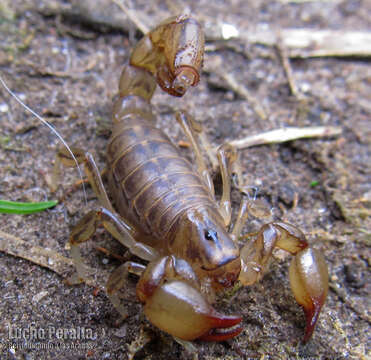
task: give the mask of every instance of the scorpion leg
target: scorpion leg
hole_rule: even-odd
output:
[[[236,243],[240,237],[241,232],[244,225],[245,224],[248,217],[248,211],[251,200],[247,197],[247,196],[243,195],[242,196],[238,213],[237,218],[233,225],[233,228],[231,232],[231,236],[234,240]]]
[[[225,226],[229,226],[231,219],[231,187],[230,180],[231,176],[232,165],[237,159],[237,153],[235,148],[227,143],[220,146],[217,151],[217,156],[219,164],[221,174],[222,178],[222,184],[223,186],[222,195],[219,206],[219,210],[224,220]]]
[[[177,258],[174,256],[164,256],[148,264],[147,268],[141,277],[137,285],[137,296],[144,304],[144,312],[149,321],[162,330],[177,338],[189,341],[197,339],[215,341],[222,341],[233,337],[239,334],[242,329],[238,324],[241,322],[242,318],[238,316],[229,316],[218,313],[209,303],[202,294],[199,281],[191,266],[185,260]]]
[[[149,261],[157,256],[157,252],[151,247],[138,242],[134,238],[135,234],[135,230],[128,224],[114,211],[104,187],[99,171],[91,154],[78,148],[73,148],[72,151],[79,164],[84,163],[86,172],[89,182],[98,198],[102,206],[95,210],[91,211],[87,214],[76,224],[71,233],[69,241],[71,249],[71,255],[75,263],[77,272],[77,276],[72,276],[69,280],[70,283],[82,282],[87,276],[79,247],[79,244],[88,240],[92,237],[95,232],[99,222],[101,222],[108,232],[125,246],[135,255]],[[65,166],[76,166],[69,152],[65,149],[61,149],[57,156],[56,167],[61,163]]]
[[[230,195],[231,191],[230,178],[232,164],[237,160],[237,153],[235,148],[228,144],[224,144],[217,149],[217,160],[220,168],[222,179],[223,188],[222,197],[219,206],[220,213],[224,220],[225,225],[229,226],[231,219],[231,204]],[[200,136],[204,135],[202,129],[201,124],[197,122],[194,118],[184,112],[176,112],[176,118],[191,143],[191,145],[195,154],[198,171],[204,180],[213,196],[215,195],[213,182],[202,155],[200,147],[196,137],[196,134]],[[209,156],[211,162],[213,162],[209,149],[209,145],[203,141],[202,145]]]
[[[123,318],[127,318],[127,312],[124,306],[118,293],[120,289],[124,289],[127,283],[127,277],[129,273],[132,273],[141,276],[145,269],[145,266],[141,264],[129,261],[121,265],[114,271],[111,274],[107,282],[106,288],[108,296],[112,303],[118,311],[122,316]]]
[[[231,168],[230,172],[232,175],[233,184],[236,189],[238,189],[241,194],[241,200],[237,217],[235,221],[231,230],[231,236],[236,242],[240,237],[241,233],[250,212],[256,217],[261,218],[266,218],[271,216],[271,212],[263,202],[256,199],[257,188],[249,186],[243,183],[244,182],[240,183],[242,178],[242,169],[238,159],[231,163]],[[254,190],[254,195],[250,195],[251,190]]]
[[[306,327],[303,342],[308,341],[312,334],[322,307],[326,299],[328,290],[328,273],[326,264],[323,256],[321,252],[308,246],[304,235],[299,229],[292,225],[282,222],[273,222],[263,226],[257,234],[255,241],[247,243],[241,250],[241,258],[242,268],[239,280],[245,285],[253,284],[261,278],[264,269],[272,253],[274,246],[289,252],[295,256],[290,266],[289,273],[291,288],[298,304],[302,306],[306,317]]]
[[[106,192],[103,184],[102,179],[97,166],[92,155],[79,148],[75,147],[71,149],[79,165],[80,164],[84,163],[84,169],[87,176],[90,184],[94,192],[97,196],[101,205],[110,210],[110,211],[114,211]],[[66,167],[76,167],[76,164],[70,153],[66,148],[63,148],[58,151],[54,167],[53,180],[54,186],[56,186],[59,177],[60,165],[61,164]]]
[[[103,207],[101,207],[96,210],[91,211],[80,220],[71,231],[69,242],[71,250],[71,255],[75,263],[78,276],[78,279],[72,277],[69,282],[81,282],[88,277],[83,263],[81,253],[79,248],[79,244],[85,242],[91,238],[95,232],[99,223],[102,223],[105,229],[115,238],[126,247],[128,248],[131,253],[145,260],[150,261],[158,256],[156,250],[149,246],[136,241],[134,238],[135,232],[120,216]]]
[[[176,118],[190,142],[196,157],[196,162],[198,171],[212,195],[213,197],[215,195],[213,182],[202,155],[201,150],[196,137],[196,133],[201,132],[201,125],[192,118],[189,114],[179,110],[176,114]]]

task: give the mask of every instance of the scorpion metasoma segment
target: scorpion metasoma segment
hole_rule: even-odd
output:
[[[160,129],[156,128],[150,102],[157,83],[167,92],[176,96],[182,96],[188,88],[198,83],[203,59],[204,39],[202,29],[196,20],[187,16],[179,16],[165,21],[142,39],[133,51],[130,62],[123,70],[119,84],[119,95],[113,110],[113,128],[107,151],[109,187],[116,208],[111,205],[98,170],[91,155],[79,149],[73,150],[80,163],[84,163],[88,179],[100,202],[100,208],[88,213],[73,229],[70,238],[71,255],[76,265],[77,272],[70,282],[84,281],[88,276],[78,245],[91,238],[99,222],[133,254],[149,262],[147,266],[131,261],[122,264],[108,279],[107,294],[120,313],[127,316],[118,291],[126,285],[128,272],[141,276],[137,285],[137,296],[144,305],[144,313],[152,324],[179,339],[186,340],[202,339],[219,341],[234,337],[241,332],[241,317],[220,314],[212,306],[215,294],[239,281],[244,285],[251,285],[260,279],[275,247],[288,251],[294,256],[289,273],[292,290],[298,303],[304,308],[306,319],[305,342],[310,338],[327,294],[328,284],[327,268],[322,254],[308,245],[302,232],[291,224],[275,222],[264,225],[259,232],[240,249],[238,243],[242,227],[247,218],[249,200],[243,195],[239,212],[233,227],[231,227],[230,174],[239,173],[236,160],[236,151],[229,145],[222,145],[217,153],[223,184],[223,192],[219,205],[215,200],[213,183],[202,158],[197,136],[201,130],[197,123],[188,116],[178,113],[177,118],[189,139],[196,156],[197,170],[181,155],[178,149]],[[68,166],[74,166],[69,152],[61,149],[58,159]]]

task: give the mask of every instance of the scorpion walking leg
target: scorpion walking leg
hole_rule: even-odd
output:
[[[83,263],[79,247],[79,244],[88,240],[92,237],[95,232],[99,222],[101,222],[105,228],[111,235],[128,248],[131,253],[145,260],[150,261],[157,257],[157,252],[151,247],[136,241],[134,238],[135,233],[133,229],[118,215],[103,207],[101,207],[96,210],[91,211],[80,220],[71,231],[69,242],[71,249],[71,255],[75,262],[78,278],[72,277],[69,282],[82,282],[87,276]]]
[[[77,276],[73,276],[69,279],[69,283],[75,283],[83,281],[87,276],[80,251],[79,244],[86,241],[92,237],[96,230],[98,223],[101,221],[108,232],[125,246],[134,254],[146,260],[151,260],[157,256],[157,252],[151,247],[138,242],[134,238],[135,232],[114,210],[110,202],[104,187],[99,171],[91,154],[75,147],[72,151],[79,164],[84,163],[86,172],[89,182],[97,196],[102,206],[96,210],[88,213],[76,224],[71,233],[69,241],[71,248],[71,255],[74,260],[77,272]],[[69,152],[65,149],[61,149],[57,157],[58,161],[56,166],[59,166],[59,162],[66,166],[76,166]]]
[[[266,218],[271,216],[270,210],[267,207],[267,206],[260,201],[256,199],[257,188],[246,185],[247,184],[240,183],[242,178],[242,170],[238,159],[231,164],[232,168],[230,172],[233,174],[233,178],[232,178],[234,186],[238,189],[241,194],[241,200],[237,217],[235,221],[231,230],[231,236],[236,242],[240,237],[243,227],[245,224],[249,214],[250,213],[259,218]],[[251,190],[254,190],[254,196],[249,195]]]
[[[129,261],[128,261],[118,267],[115,271],[111,273],[106,286],[107,294],[112,303],[121,315],[125,318],[127,317],[127,312],[124,305],[122,304],[121,299],[119,295],[119,290],[125,288],[127,281],[127,277],[129,273],[133,273],[139,276],[141,276],[145,269],[145,266],[141,264]]]
[[[248,211],[251,200],[245,195],[242,195],[241,201],[236,221],[234,222],[232,231],[231,232],[231,236],[234,240],[236,242],[238,241],[244,225],[245,224],[248,217]]]
[[[289,252],[295,256],[290,266],[289,273],[291,288],[298,304],[302,306],[306,317],[306,327],[303,342],[308,341],[312,334],[314,329],[321,309],[326,299],[328,290],[328,273],[325,261],[321,252],[308,246],[304,235],[299,229],[292,225],[282,222],[273,222],[263,226],[257,234],[255,241],[247,243],[241,250],[241,258],[242,268],[239,280],[245,285],[249,285],[254,283],[260,279],[275,246]]]
[[[228,144],[224,144],[217,149],[217,159],[220,169],[222,178],[223,188],[222,196],[219,207],[220,213],[224,220],[225,225],[228,226],[231,221],[231,204],[230,195],[231,189],[230,182],[231,166],[237,159],[237,153],[235,148]],[[207,168],[201,152],[200,147],[196,138],[196,134],[203,135],[203,133],[201,125],[193,119],[190,115],[183,112],[176,112],[176,118],[182,127],[191,144],[196,157],[197,169],[214,197],[214,186],[209,172]],[[208,148],[207,144],[203,143],[206,151],[210,158],[210,162],[214,162],[210,155],[211,153]]]
[[[222,179],[223,190],[222,191],[222,197],[220,201],[219,210],[224,220],[225,226],[229,226],[231,219],[231,184],[230,184],[232,165],[237,159],[237,153],[235,148],[228,144],[224,144],[219,147],[217,151],[217,156],[221,173]]]
[[[199,174],[200,174],[210,191],[213,197],[215,195],[213,182],[204,160],[198,143],[196,137],[195,132],[201,132],[201,128],[200,124],[195,121],[190,115],[182,111],[178,111],[176,114],[176,118],[191,143],[191,145],[196,157],[196,162]]]
[[[72,151],[79,165],[80,164],[84,164],[86,174],[89,182],[94,192],[97,196],[101,205],[110,210],[110,211],[114,211],[106,192],[98,169],[93,157],[90,153],[83,150],[79,148],[71,148]],[[57,156],[55,163],[52,181],[55,187],[58,181],[60,168],[60,164],[66,167],[76,167],[76,164],[70,153],[68,152],[66,148],[63,148],[58,151]]]

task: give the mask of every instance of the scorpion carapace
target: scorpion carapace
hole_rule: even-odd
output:
[[[137,296],[144,304],[144,311],[148,319],[157,327],[180,339],[187,340],[199,339],[220,341],[234,337],[242,331],[240,316],[222,315],[211,306],[215,292],[231,286],[238,280],[245,285],[253,284],[260,279],[275,246],[295,255],[290,270],[291,287],[298,303],[303,306],[307,321],[304,342],[310,338],[327,294],[328,284],[327,268],[322,253],[308,246],[303,233],[294,226],[281,222],[274,222],[264,225],[260,231],[239,250],[238,241],[248,213],[248,198],[243,196],[239,212],[231,233],[227,231],[231,222],[230,179],[232,173],[240,173],[236,160],[236,151],[228,144],[221,146],[217,153],[223,184],[223,193],[219,205],[215,201],[213,184],[201,155],[197,135],[202,130],[192,118],[183,114],[177,114],[177,119],[188,137],[196,155],[197,169],[186,159],[181,156],[177,148],[161,130],[156,127],[150,103],[157,82],[169,94],[182,96],[188,87],[197,84],[202,61],[204,40],[200,25],[190,17],[180,16],[166,21],[143,38],[133,51],[130,64],[124,67],[119,84],[119,96],[113,107],[113,129],[107,152],[109,187],[116,209],[112,206],[104,188],[99,172],[90,154],[75,148],[74,154],[84,164],[89,180],[100,201],[100,208],[88,213],[73,229],[70,238],[71,254],[76,265],[77,275],[72,280],[81,281],[88,277],[78,245],[92,237],[99,222],[133,254],[149,262],[147,266],[134,262],[126,262],[113,272],[107,283],[107,294],[120,313],[127,316],[118,291],[125,286],[127,273],[132,272],[140,276],[137,288]],[[69,154],[61,150],[59,159],[69,165]]]

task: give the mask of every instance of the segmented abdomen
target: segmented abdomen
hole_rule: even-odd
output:
[[[128,116],[123,120],[115,124],[112,137],[108,146],[108,159],[111,169],[111,190],[116,192],[115,196],[118,200],[116,206],[121,215],[132,223],[142,233],[157,237],[157,240],[166,241],[171,226],[184,211],[190,208],[205,205],[215,208],[212,197],[197,172],[194,171],[190,162],[180,155],[179,151],[164,133],[155,127],[153,123],[140,116],[133,114],[133,116]]]

